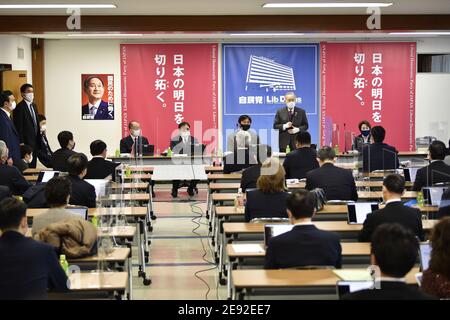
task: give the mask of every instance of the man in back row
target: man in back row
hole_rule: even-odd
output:
[[[371,172],[375,170],[391,170],[399,168],[398,152],[394,147],[384,143],[386,133],[385,129],[381,126],[374,126],[371,130],[371,139],[374,141],[368,145],[364,145],[362,149],[363,163],[363,172]]]
[[[296,139],[296,149],[287,154],[283,165],[286,172],[286,179],[303,179],[306,177],[306,173],[310,171],[319,167],[319,164],[317,160],[317,154],[315,149],[311,148],[311,136],[308,132],[304,131],[303,133],[302,131],[297,134]]]
[[[124,138],[120,142],[120,153],[136,153],[140,154],[141,149],[143,145],[148,145],[149,143],[146,137],[142,136],[142,132],[141,127],[139,122],[135,121],[131,121],[128,126],[130,135]]]
[[[51,162],[54,170],[57,171],[68,172],[67,166],[67,162],[68,158],[77,152],[73,151],[75,147],[75,143],[74,138],[72,132],[68,131],[63,131],[58,134],[57,138],[60,145],[60,149],[56,150],[52,155]]]

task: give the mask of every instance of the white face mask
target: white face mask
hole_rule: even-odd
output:
[[[24,95],[24,99],[29,102],[31,102],[29,103],[33,102],[34,98],[34,93],[27,93],[25,94]]]
[[[40,131],[42,133],[46,131],[46,125],[42,125],[44,126],[41,126]]]
[[[188,131],[183,131],[185,132],[181,132],[181,136],[184,138],[186,138],[190,136],[190,132]]]
[[[10,110],[13,111],[16,107],[16,102],[15,101],[13,102],[12,103],[10,107]]]
[[[135,138],[136,137],[140,136],[141,130],[139,129],[137,130],[132,130],[132,134]]]
[[[287,106],[289,109],[293,109],[295,106],[295,102],[289,102],[288,101]]]
[[[29,159],[27,160],[29,161],[26,161],[28,164],[32,162],[33,160],[33,155],[31,155]]]

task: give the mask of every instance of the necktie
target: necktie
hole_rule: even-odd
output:
[[[94,115],[95,114],[94,110],[95,112],[95,106],[92,106],[90,110],[90,115]]]
[[[29,110],[31,117],[32,118],[35,130],[37,131],[38,127],[37,129],[37,123],[36,118],[32,104],[29,105]]]

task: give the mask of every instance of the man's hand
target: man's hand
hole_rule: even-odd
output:
[[[293,128],[287,131],[291,134],[295,134],[299,132],[300,130],[299,128],[293,127],[291,127]]]
[[[292,126],[292,122],[288,122],[283,125],[283,129],[286,130],[292,128],[293,124]]]

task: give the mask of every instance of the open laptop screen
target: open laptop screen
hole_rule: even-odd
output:
[[[405,181],[410,182],[415,182],[417,172],[419,168],[406,168],[404,169],[403,169]]]
[[[348,223],[351,224],[363,224],[368,214],[379,208],[378,203],[372,202],[368,202],[366,203],[349,203],[347,204],[348,214]]]
[[[375,282],[371,281],[338,281],[337,284],[337,289],[338,297],[340,298],[345,295],[351,293],[362,290],[369,289],[373,288]]]
[[[440,204],[445,187],[424,187],[423,190],[424,203],[428,205],[437,206],[441,205]]]
[[[41,171],[39,174],[37,181],[37,183],[45,183],[47,182],[54,177],[58,176],[59,175],[59,171]]]
[[[264,241],[265,247],[267,247],[269,240],[273,237],[275,237],[289,231],[293,228],[293,225],[289,224],[269,224],[264,226]]]
[[[422,271],[427,270],[429,266],[429,262],[431,255],[432,248],[431,247],[431,243],[427,242],[423,242],[425,243],[420,243],[419,250],[420,248],[420,255],[421,269]]]
[[[67,207],[66,209],[72,213],[81,216],[84,220],[88,220],[88,208],[86,207]]]

